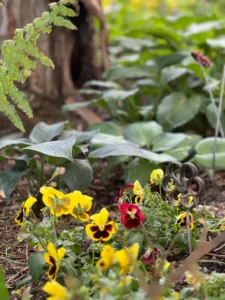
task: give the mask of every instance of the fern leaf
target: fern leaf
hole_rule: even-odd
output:
[[[8,118],[14,125],[15,126],[22,131],[25,131],[22,123],[16,111],[14,106],[10,104],[8,100],[5,98],[0,100],[0,111],[5,114]]]

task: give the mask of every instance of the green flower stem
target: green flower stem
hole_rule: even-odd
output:
[[[92,264],[94,267],[95,261],[95,249],[93,247],[92,258]]]
[[[40,177],[39,184],[39,188],[41,188],[43,184],[44,170],[45,159],[45,155],[44,155],[42,156],[41,157],[41,162]]]
[[[200,64],[202,72],[204,76],[207,86],[210,97],[216,117],[217,121],[218,119],[219,125],[218,123],[219,128],[222,138],[224,138],[224,132],[221,124],[220,119],[218,116],[218,111],[216,106],[214,97],[212,91],[210,87],[210,83],[209,82],[208,77],[203,66]]]
[[[66,226],[64,221],[63,220],[62,216],[60,216],[60,219],[65,229],[66,229]]]
[[[219,105],[217,117],[216,127],[215,131],[215,135],[213,149],[213,160],[212,164],[213,172],[213,191],[215,191],[215,187],[216,183],[215,178],[216,160],[216,149],[217,139],[219,131],[219,125],[221,125],[221,121],[220,121],[222,109],[223,103],[224,88],[225,80],[225,64],[223,68],[223,73],[221,86],[220,93]],[[223,138],[225,137],[223,136],[222,136]]]
[[[187,234],[188,244],[189,254],[193,253],[192,252],[191,237],[190,223],[190,219],[189,210],[187,210],[186,213],[186,218]]]

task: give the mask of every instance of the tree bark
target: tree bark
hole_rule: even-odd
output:
[[[78,30],[74,31],[65,28],[55,27],[50,35],[42,35],[38,44],[41,51],[52,59],[55,65],[55,69],[48,68],[38,63],[35,71],[27,81],[26,86],[26,91],[28,90],[46,98],[63,103],[63,98],[65,94],[69,94],[71,90],[88,80],[95,79],[100,77],[100,67],[97,63],[97,45],[95,39],[95,34],[92,17],[89,11],[84,4],[80,1],[80,15],[70,20],[78,27]],[[6,0],[2,11],[0,9],[1,15],[0,43],[1,43],[7,38],[13,38],[13,33],[16,28],[21,28],[30,23],[44,12],[49,10],[49,3],[55,1],[47,0]]]

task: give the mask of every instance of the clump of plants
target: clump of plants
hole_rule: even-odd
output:
[[[28,262],[32,279],[37,280],[41,276],[46,282],[42,287],[44,291],[54,299],[74,299],[78,297],[82,299],[104,299],[109,296],[113,299],[125,299],[138,298],[145,299],[149,296],[147,287],[155,280],[164,282],[171,270],[175,268],[174,263],[169,263],[167,257],[179,252],[186,253],[188,248],[187,237],[186,213],[184,208],[175,207],[169,204],[165,195],[162,190],[162,182],[164,174],[160,168],[151,173],[149,183],[142,187],[138,180],[120,189],[119,194],[115,199],[115,203],[111,206],[101,208],[99,212],[91,213],[93,198],[77,190],[67,193],[52,187],[52,181],[41,187],[40,192],[42,196],[40,200],[32,196],[22,203],[20,210],[15,217],[15,221],[20,227],[18,238],[20,242],[25,239],[34,249],[35,253],[31,254]],[[202,274],[197,278],[195,273],[188,272],[186,276],[187,282],[192,284],[191,288],[187,288],[180,294],[169,287],[163,290],[162,299],[183,299],[182,293],[186,295],[194,291],[200,296],[206,292],[213,293],[215,288],[208,289],[209,284],[199,287],[197,283],[202,282],[206,283],[214,278],[219,285],[220,276],[208,277]],[[207,209],[198,208],[198,210],[193,209],[190,214],[190,227],[192,234],[192,243],[194,247],[199,240],[203,227],[203,218],[205,218]],[[33,205],[38,201],[43,201],[44,207],[41,211],[41,217],[37,217],[33,210]],[[172,191],[174,186],[172,181],[170,185]],[[177,203],[181,201],[178,194]],[[219,294],[223,295],[223,288]]]

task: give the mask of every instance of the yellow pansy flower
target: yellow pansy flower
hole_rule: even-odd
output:
[[[47,275],[50,280],[55,279],[58,272],[60,263],[66,252],[66,249],[62,247],[57,250],[53,244],[54,243],[50,243],[47,245],[48,253],[47,251],[44,255],[44,259],[46,263],[50,265]]]
[[[82,221],[86,222],[89,220],[89,216],[87,212],[90,211],[90,210],[92,206],[92,202],[93,198],[82,194],[80,191],[75,191],[70,195],[72,195],[73,203],[74,206],[71,212],[71,215],[81,220]]]
[[[107,241],[111,239],[112,235],[116,233],[118,226],[116,222],[112,221],[108,221],[109,212],[106,210],[108,209],[102,208],[99,214],[95,214],[89,218],[94,222],[91,224],[86,225],[86,232],[89,237],[94,241]]]
[[[139,249],[139,245],[140,244],[136,243],[134,245],[126,249],[123,249],[116,252],[116,258],[121,268],[121,270],[120,274],[125,274],[131,272],[132,272],[138,256]]]
[[[143,203],[144,200],[144,196],[136,196],[135,199],[135,204],[138,204]]]
[[[37,203],[37,199],[31,196],[24,202],[23,202],[20,208],[20,210],[17,214],[14,220],[15,220],[15,222],[21,226],[23,225],[24,221],[24,216],[28,216],[31,209],[31,208],[36,201]]]
[[[41,186],[40,192],[43,196],[42,197],[43,202],[46,206],[50,208],[50,213],[53,215],[60,216],[64,214],[70,214],[73,207],[73,198],[71,193],[66,195],[52,187],[43,186],[42,188]]]
[[[177,224],[179,224],[184,230],[185,228],[187,223],[185,222],[187,221],[186,218],[187,214],[186,216],[186,212],[185,212],[181,214],[177,217],[176,225]],[[194,228],[194,218],[192,214],[190,213],[189,212],[190,222],[190,229],[193,230]]]
[[[177,197],[178,201],[177,199],[177,204],[181,203],[181,198],[182,194],[180,192]],[[192,196],[188,196],[189,204],[191,204],[193,200],[193,197]]]
[[[37,199],[31,196],[25,201],[23,206],[25,211],[25,215],[28,216],[29,213],[33,205],[33,204],[37,202]]]
[[[143,189],[139,181],[137,179],[134,183],[133,191],[136,196],[142,196],[143,194]]]
[[[50,281],[52,282],[48,282],[44,285],[43,290],[45,292],[51,296],[52,297],[48,297],[47,300],[68,300],[70,295],[69,294],[68,290],[64,287],[54,280]]]
[[[110,268],[113,263],[113,262],[115,258],[115,252],[114,248],[109,245],[105,245],[103,249],[100,256],[102,256],[101,257],[96,264],[97,268],[101,271],[105,271]]]
[[[164,173],[162,169],[157,169],[153,171],[152,172],[150,176],[150,182],[151,184],[155,184],[157,185],[161,183],[164,176]]]

